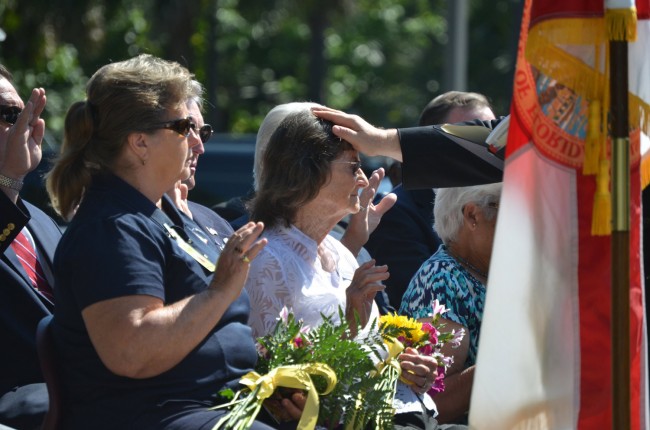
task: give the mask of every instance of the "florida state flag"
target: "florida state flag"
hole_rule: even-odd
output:
[[[648,429],[646,338],[641,267],[640,204],[643,171],[648,170],[641,158],[640,137],[647,133],[650,96],[650,28],[648,24],[649,0],[638,1],[566,0],[526,0],[515,77],[505,165],[504,180],[483,319],[470,412],[470,427],[478,429],[562,429],[599,430],[612,428],[612,356],[611,337],[611,266],[609,149],[607,135],[609,97],[608,40],[629,40],[629,99],[631,151],[630,312],[630,385],[632,430]]]

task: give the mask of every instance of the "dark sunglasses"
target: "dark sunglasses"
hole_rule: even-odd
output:
[[[208,141],[211,137],[213,133],[213,129],[212,128],[209,124],[205,124],[199,129],[198,133],[201,140],[204,144],[208,142]]]
[[[11,125],[15,124],[19,116],[22,111],[23,110],[15,106],[0,106],[0,120]]]
[[[188,138],[191,130],[196,130],[196,124],[193,122],[191,117],[187,117],[171,121],[155,124],[156,128],[170,129]]]
[[[350,164],[352,169],[352,175],[356,175],[359,170],[360,168],[361,170],[362,165],[361,161],[332,161],[332,163],[343,164]]]

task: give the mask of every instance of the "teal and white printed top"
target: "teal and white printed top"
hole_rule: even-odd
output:
[[[432,316],[432,305],[434,300],[438,298],[439,303],[450,310],[441,316],[466,327],[470,343],[468,355],[465,368],[475,364],[480,330],[484,307],[486,291],[485,285],[477,279],[448,253],[445,245],[441,245],[437,251],[426,261],[422,265],[411,280],[407,289],[403,296],[399,313],[418,319]]]

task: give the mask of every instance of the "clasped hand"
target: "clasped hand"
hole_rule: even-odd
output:
[[[401,376],[411,387],[414,391],[420,394],[424,394],[432,388],[437,376],[438,362],[432,357],[419,354],[414,348],[406,348],[400,355],[398,359],[402,370]]]

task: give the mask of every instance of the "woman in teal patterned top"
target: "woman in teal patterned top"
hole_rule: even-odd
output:
[[[437,191],[434,209],[435,229],[443,242],[439,249],[424,263],[413,277],[402,299],[400,313],[422,320],[430,320],[433,301],[436,299],[449,310],[444,315],[445,328],[464,329],[466,334],[460,347],[445,352],[454,357],[454,363],[448,370],[445,380],[446,390],[434,397],[439,410],[440,422],[462,422],[468,409],[481,324],[485,300],[486,286],[502,183],[487,185],[441,189]]]

